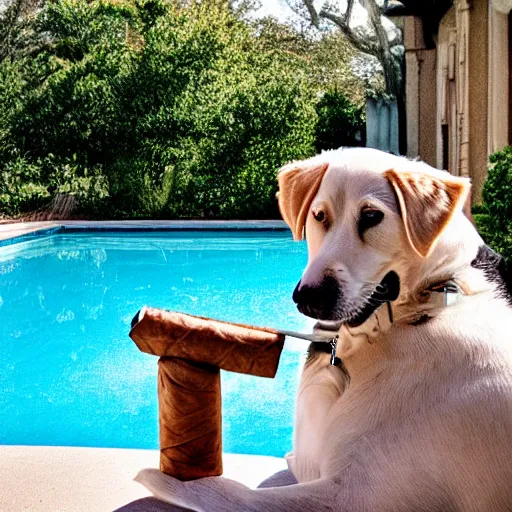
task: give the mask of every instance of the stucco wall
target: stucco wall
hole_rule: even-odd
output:
[[[418,156],[430,164],[440,168],[447,159],[450,172],[471,177],[473,184],[473,203],[481,200],[481,190],[486,176],[493,123],[489,112],[507,112],[507,106],[504,102],[505,94],[503,88],[506,80],[495,81],[497,90],[493,90],[489,74],[489,0],[454,0],[454,6],[444,17],[439,32],[438,48],[434,50],[425,50],[420,19],[407,17],[404,26],[404,40],[406,52],[407,74],[406,80],[408,125],[408,156]],[[448,125],[449,146],[443,147],[441,124]],[[506,68],[500,66],[501,73],[508,74]],[[490,94],[494,94],[494,103],[488,99]],[[449,159],[444,153],[445,149],[449,151]]]
[[[479,202],[481,198],[481,189],[486,177],[488,157],[488,140],[487,136],[488,124],[488,96],[489,92],[488,81],[488,0],[474,0],[470,8],[470,22],[468,43],[469,57],[468,63],[469,69],[468,77],[469,81],[468,100],[469,130],[469,164],[468,169],[473,185],[473,202]]]
[[[436,49],[430,50],[422,50],[418,52],[419,70],[419,93],[421,99],[419,113],[421,128],[419,139],[419,152],[425,162],[435,167],[437,163],[437,157],[436,153],[437,145],[436,141],[437,135],[437,117],[436,113],[437,109],[436,86],[437,79],[436,64]]]
[[[436,49],[430,50],[425,49],[421,21],[415,17],[406,17],[404,24],[404,43],[406,51],[406,64],[407,68],[406,91],[407,133],[407,155],[411,157],[420,156],[422,160],[436,167],[436,106],[437,102],[436,93]]]
[[[501,149],[509,143],[509,73],[505,71],[509,68],[508,41],[508,12],[505,13],[493,8],[491,3],[489,15],[489,55],[489,84],[488,107],[488,150],[489,154]]]

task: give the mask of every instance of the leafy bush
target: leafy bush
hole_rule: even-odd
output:
[[[485,241],[495,250],[508,259],[512,258],[512,147],[508,147],[490,156],[490,164],[487,179],[484,185],[482,195],[483,200],[481,207],[477,209],[474,217],[480,232]]]
[[[30,25],[33,44],[29,52],[0,62],[0,135],[0,172],[5,179],[0,186],[0,210],[10,215],[41,207],[57,194],[73,195],[78,208],[92,217],[174,217],[261,218],[278,216],[275,198],[277,169],[285,162],[309,156],[317,149],[353,144],[362,122],[362,112],[334,89],[317,101],[318,84],[312,80],[304,57],[284,50],[269,50],[250,24],[237,19],[224,2],[203,4],[195,1],[192,7],[178,9],[165,0],[48,0]]]
[[[318,123],[316,129],[316,140],[315,145],[317,150],[337,149],[342,146],[353,146],[358,145],[358,135],[364,130],[364,117],[363,108],[355,105],[342,93],[335,89],[326,92],[318,102],[316,106],[318,117]]]
[[[36,164],[31,163],[21,156],[17,156],[6,162],[0,171],[0,210],[3,214],[12,215],[22,211],[28,211],[37,209],[43,201],[50,197],[47,187],[41,184],[41,168]]]
[[[47,205],[50,199],[59,196],[73,196],[77,211],[93,212],[108,195],[108,185],[105,178],[98,167],[90,169],[80,167],[74,158],[57,160],[52,154],[31,162],[25,157],[17,155],[8,161],[0,172],[0,211],[6,214],[11,215],[24,211],[36,211]]]

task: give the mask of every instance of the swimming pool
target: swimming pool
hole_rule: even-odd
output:
[[[294,243],[288,231],[170,231],[128,232],[59,230],[53,233],[20,239],[16,244],[0,246],[0,444],[83,446],[153,449],[158,447],[158,417],[156,387],[157,358],[140,353],[128,336],[130,321],[140,306],[147,305],[239,322],[298,330],[308,329],[312,323],[297,312],[290,296],[306,262],[306,247],[301,243]],[[222,373],[224,452],[282,456],[291,446],[294,397],[306,342],[297,342],[285,348],[275,380],[226,373]]]

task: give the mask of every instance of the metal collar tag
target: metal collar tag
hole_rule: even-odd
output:
[[[458,301],[459,297],[460,291],[459,287],[452,281],[448,281],[429,288],[429,291],[435,293],[431,300],[434,306],[434,307],[440,307],[438,308],[450,306],[454,304]]]
[[[338,357],[336,355],[337,342],[338,342],[339,337],[338,335],[328,341],[331,346],[331,350],[330,363],[333,366],[340,366],[342,360]]]

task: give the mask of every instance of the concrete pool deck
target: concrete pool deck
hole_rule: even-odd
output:
[[[113,221],[45,221],[23,222],[12,222],[0,223],[0,241],[28,234],[55,228],[84,228],[109,230],[108,228],[117,230],[122,229],[163,229],[175,230],[186,229],[218,229],[249,230],[253,229],[286,230],[288,229],[284,221],[276,220],[261,220],[255,221],[249,220],[235,221],[209,220],[205,221],[201,220],[176,220],[172,221],[160,220],[135,220]]]
[[[136,500],[149,496],[148,490],[132,480],[141,469],[149,467],[158,467],[159,452],[155,450],[138,450],[95,448],[21,446],[0,446],[0,510],[8,512],[28,511],[33,512],[110,512]],[[283,458],[246,455],[226,454],[224,458],[224,476],[231,478],[253,488],[270,476],[287,467]]]

